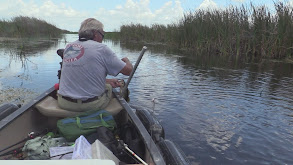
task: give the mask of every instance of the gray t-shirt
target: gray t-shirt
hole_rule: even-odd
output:
[[[76,41],[67,45],[64,52],[63,63],[60,82],[60,87],[58,92],[60,95],[70,97],[74,99],[80,99],[85,100],[92,97],[99,96],[104,93],[105,89],[106,80],[106,76],[109,75],[116,76],[123,69],[126,64],[116,56],[114,52],[105,45],[98,42],[91,40],[86,41]]]

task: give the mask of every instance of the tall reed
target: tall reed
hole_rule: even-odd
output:
[[[37,37],[42,36],[55,37],[59,37],[63,32],[62,30],[51,24],[50,24],[43,20],[31,17],[21,16],[17,16],[19,17],[15,17],[10,20],[4,20],[0,21],[0,36],[5,37],[33,37],[31,36]]]
[[[196,54],[233,56],[237,58],[241,58],[250,60],[268,58],[281,59],[288,58],[293,58],[293,8],[282,3],[275,3],[275,11],[270,11],[267,7],[263,6],[258,7],[251,5],[248,7],[244,6],[238,7],[231,7],[224,10],[197,10],[193,12],[185,13],[184,17],[177,23],[175,23],[168,25],[160,25],[156,24],[149,27],[139,24],[122,25],[120,29],[121,40],[126,41],[162,42],[178,47],[177,48],[186,50]]]

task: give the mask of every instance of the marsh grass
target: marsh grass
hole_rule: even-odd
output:
[[[64,31],[51,24],[50,24],[43,20],[31,17],[21,16],[17,16],[19,17],[15,17],[10,20],[0,20],[0,36],[3,37],[15,37],[19,38],[24,37],[48,37],[53,38],[60,37],[61,35]]]
[[[185,13],[184,17],[177,23],[171,24],[166,26],[155,24],[150,26],[146,26],[139,24],[131,24],[121,26],[120,31],[121,40],[126,42],[130,41],[157,42],[161,42],[194,54],[209,55],[232,56],[238,59],[241,58],[247,60],[257,60],[267,58],[280,59],[293,58],[293,12],[292,7],[284,5],[283,3],[275,3],[275,11],[270,11],[267,7],[263,6],[258,7],[251,5],[248,7],[231,7],[224,10],[197,10],[193,12]]]
[[[120,33],[118,32],[105,32],[104,36],[105,34],[105,39],[118,40],[120,39]]]

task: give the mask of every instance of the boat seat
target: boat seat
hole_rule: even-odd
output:
[[[58,105],[58,104],[57,100],[50,96],[47,96],[46,98],[37,104],[36,105],[35,107],[39,110],[39,112],[45,116],[54,117],[72,117],[77,115],[82,112],[78,112],[70,111],[60,108]],[[107,107],[104,109],[107,110],[109,112],[114,116],[120,112],[123,108],[120,104],[117,98],[112,98],[109,103]]]

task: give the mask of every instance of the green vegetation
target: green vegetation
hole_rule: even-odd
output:
[[[63,30],[62,30],[53,25],[46,22],[46,21],[35,18],[28,17],[22,16],[17,16],[19,17],[15,17],[8,21],[4,20],[0,21],[0,36],[3,37],[19,37],[17,38],[24,37],[52,37],[50,38],[60,37],[62,33],[68,32]]]
[[[196,54],[232,56],[236,57],[237,59],[241,58],[247,60],[257,60],[265,58],[282,59],[293,58],[293,10],[291,6],[286,6],[282,3],[277,3],[275,6],[275,12],[270,10],[264,6],[256,7],[252,5],[248,8],[244,6],[240,7],[232,7],[225,10],[216,10],[210,11],[198,10],[194,12],[186,13],[182,19],[177,23],[171,24],[166,26],[156,24],[149,27],[138,24],[123,25],[120,29],[121,40],[125,42],[130,41],[139,42],[137,41],[148,42],[159,42]]]
[[[118,32],[105,32],[105,39],[118,40],[120,39],[120,33]]]

